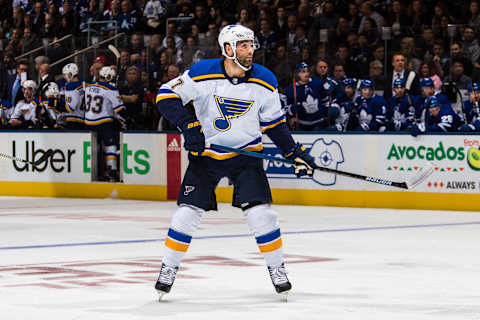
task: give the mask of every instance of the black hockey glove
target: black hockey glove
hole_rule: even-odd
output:
[[[184,146],[186,150],[191,152],[195,155],[201,155],[205,148],[205,137],[202,131],[200,122],[197,120],[193,121],[187,121],[183,126],[182,131],[185,139]]]
[[[293,147],[295,148],[286,154],[285,153],[285,158],[294,161],[293,168],[294,166],[294,171],[297,177],[301,177],[306,175],[313,176],[314,169],[316,166],[314,160],[314,158],[309,155],[306,151],[305,147],[298,143]]]

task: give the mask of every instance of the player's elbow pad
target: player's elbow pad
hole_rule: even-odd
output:
[[[179,127],[187,120],[192,117],[188,112],[186,108],[183,107],[181,100],[176,98],[175,99],[169,98],[161,100],[157,103],[157,109],[161,115],[162,115],[169,121]]]

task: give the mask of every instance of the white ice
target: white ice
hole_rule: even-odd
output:
[[[286,303],[275,293],[262,260],[239,210],[223,203],[217,213],[208,213],[194,239],[171,292],[163,302],[158,302],[153,286],[159,271],[164,239],[176,203],[104,199],[0,198],[0,319],[98,320],[177,319],[327,319],[436,319],[480,319],[480,213],[292,206],[274,206],[280,216],[287,267],[293,288]]]

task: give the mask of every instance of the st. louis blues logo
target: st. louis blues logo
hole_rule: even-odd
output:
[[[253,105],[254,101],[241,100],[237,99],[214,96],[216,104],[221,115],[221,117],[216,118],[214,121],[214,126],[217,130],[224,131],[229,130],[231,126],[230,118],[234,118],[239,117],[246,113],[250,108]]]

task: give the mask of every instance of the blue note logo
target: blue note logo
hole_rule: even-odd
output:
[[[315,159],[315,163],[319,166],[337,170],[339,165],[344,162],[344,157],[342,148],[339,142],[335,141],[336,140],[327,141],[322,138],[315,140],[312,144],[303,143],[310,155]],[[268,178],[277,179],[297,179],[291,165],[276,161],[266,160],[264,165]],[[324,186],[330,186],[336,184],[336,174],[316,170],[313,177],[303,177],[300,179],[312,179],[314,182]],[[282,157],[281,153],[274,144],[264,144],[264,152],[269,155],[278,157]]]
[[[250,109],[254,102],[254,101],[243,100],[230,98],[220,97],[215,95],[214,98],[218,109],[221,115],[221,117],[216,118],[214,121],[214,126],[217,130],[222,131],[226,131],[231,128],[231,124],[230,119],[239,117],[243,115]]]

